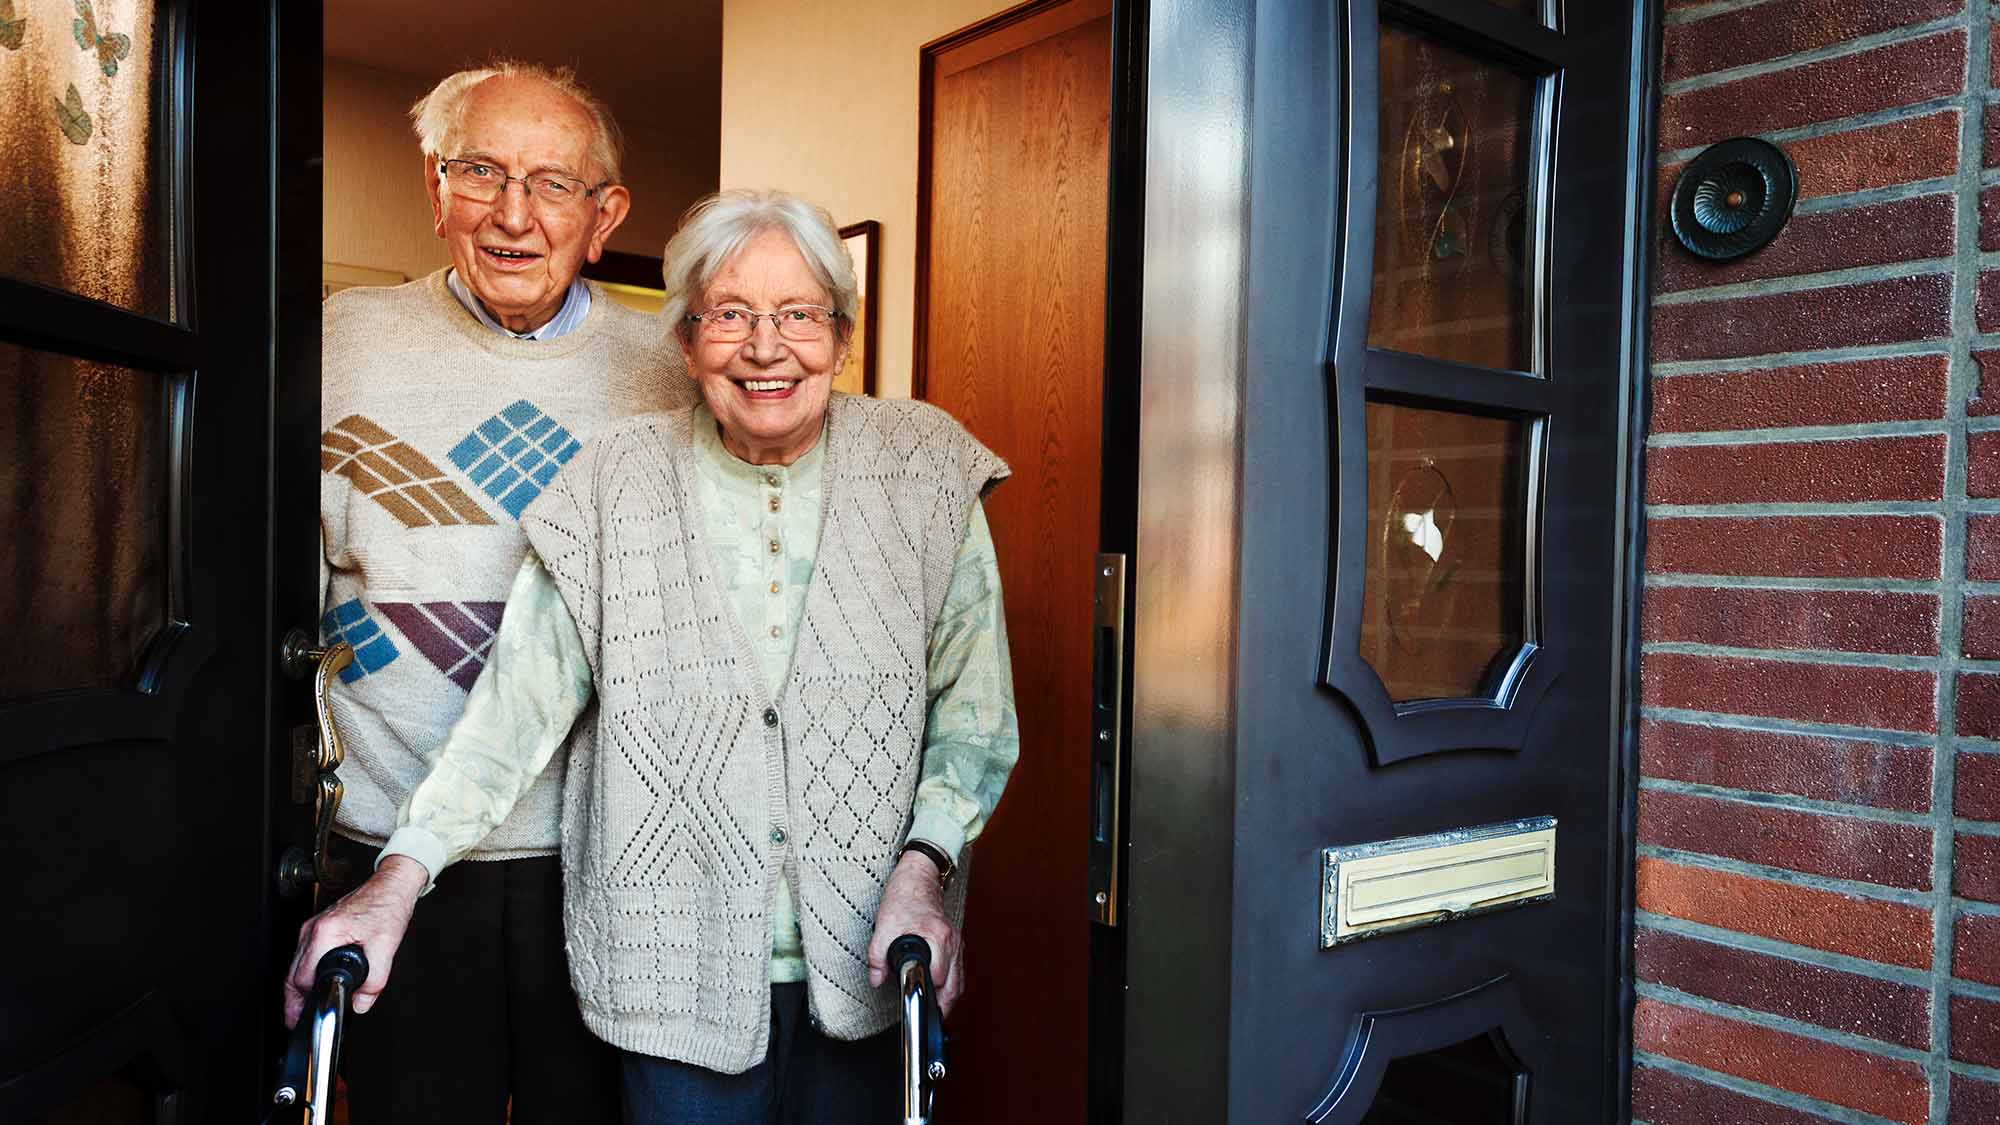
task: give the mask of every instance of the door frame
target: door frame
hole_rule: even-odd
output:
[[[1231,1050],[1257,1050],[1232,1033],[1232,991],[1238,978],[1258,972],[1257,950],[1234,948],[1231,908],[1235,886],[1237,692],[1241,565],[1236,555],[1244,517],[1244,459],[1273,453],[1245,433],[1246,390],[1259,369],[1260,344],[1244,330],[1257,283],[1273,277],[1266,263],[1289,254],[1334,254],[1338,219],[1318,233],[1259,228],[1252,219],[1341,183],[1340,151],[1329,151],[1320,180],[1304,174],[1252,175],[1282,151],[1306,164],[1315,158],[1284,149],[1282,112],[1252,110],[1311,102],[1287,100],[1285,66],[1255,66],[1319,35],[1338,62],[1346,4],[1315,13],[1267,0],[1247,7],[1220,0],[1154,0],[1142,27],[1140,111],[1121,119],[1114,102],[1114,129],[1134,124],[1142,152],[1128,164],[1114,156],[1114,201],[1125,176],[1144,180],[1139,260],[1123,278],[1114,252],[1112,284],[1137,278],[1138,367],[1134,402],[1120,409],[1108,354],[1106,428],[1138,422],[1130,609],[1125,930],[1122,935],[1122,1120],[1223,1120],[1228,1118]],[[1612,897],[1606,955],[1619,974],[1605,1012],[1607,1112],[1629,1121],[1638,631],[1643,548],[1642,489],[1660,3],[1643,0],[1632,19],[1623,278],[1618,462],[1623,468],[1615,509],[1623,527],[1616,556],[1612,688],[1610,824],[1617,848],[1603,893]],[[1227,601],[1210,612],[1189,613],[1188,590],[1226,590]],[[1317,337],[1326,339],[1334,310],[1330,293]],[[1107,441],[1107,507],[1115,496]],[[1185,675],[1190,662],[1205,663],[1206,678]],[[1203,550],[1227,555],[1201,568]]]

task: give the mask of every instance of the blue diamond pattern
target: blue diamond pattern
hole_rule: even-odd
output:
[[[329,610],[321,619],[321,633],[327,644],[344,640],[354,649],[355,659],[338,674],[342,683],[351,683],[384,667],[399,657],[400,653],[388,636],[367,614],[359,599],[352,599]]]
[[[580,442],[529,400],[519,400],[482,423],[450,450],[448,458],[517,521],[524,509],[556,475],[557,470],[580,450]]]

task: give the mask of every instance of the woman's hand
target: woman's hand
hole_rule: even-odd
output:
[[[386,984],[394,956],[406,931],[417,900],[430,878],[423,865],[403,855],[392,855],[359,887],[302,925],[298,945],[285,984],[285,1026],[295,1026],[314,981],[314,972],[320,958],[330,950],[356,942],[363,947],[369,966],[369,976],[353,997],[353,1011],[358,1014],[370,1009]]]
[[[888,979],[887,948],[896,938],[908,932],[923,937],[931,949],[931,972],[936,985],[940,1007],[947,1015],[964,988],[964,976],[961,937],[946,917],[938,870],[929,859],[915,851],[903,854],[882,893],[867,957],[871,986],[879,987]]]

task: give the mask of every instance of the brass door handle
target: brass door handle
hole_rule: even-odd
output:
[[[334,678],[354,660],[353,648],[344,641],[328,646],[315,646],[305,631],[295,628],[287,633],[280,652],[282,666],[288,675],[298,679],[311,669],[314,680],[314,703],[317,732],[308,761],[296,764],[295,778],[303,774],[308,778],[307,791],[316,806],[314,842],[310,857],[299,847],[288,848],[280,863],[279,880],[281,893],[295,894],[309,884],[328,886],[344,875],[344,866],[331,858],[328,851],[329,837],[345,792],[337,771],[345,755],[330,709],[330,694]]]

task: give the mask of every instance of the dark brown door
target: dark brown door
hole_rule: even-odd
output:
[[[0,493],[6,505],[0,602],[0,856],[0,1121],[241,1122],[256,1118],[276,1021],[273,937],[288,927],[273,894],[274,785],[283,785],[285,710],[299,699],[275,686],[277,634],[313,616],[313,454],[317,390],[319,6],[312,5],[160,3],[0,4],[0,279]]]
[[[950,1121],[1000,1123],[1081,1121],[1084,1113],[1092,918],[1087,870],[1092,668],[1092,569],[1099,541],[1111,53],[1110,4],[1074,0],[1020,8],[926,47],[916,393],[951,412],[1010,463],[1015,475],[986,502],[1002,573],[1022,735],[1021,758],[993,822],[978,843],[966,924],[968,994],[949,1022],[957,1065],[941,1099]]]
[[[1637,246],[1633,107],[1638,6],[1511,0],[1362,0],[1320,5],[1165,0],[1152,5],[1135,647],[1125,1092],[1127,1121],[1520,1124],[1619,1121],[1626,1015],[1620,952],[1630,842],[1621,829],[1624,540]]]

